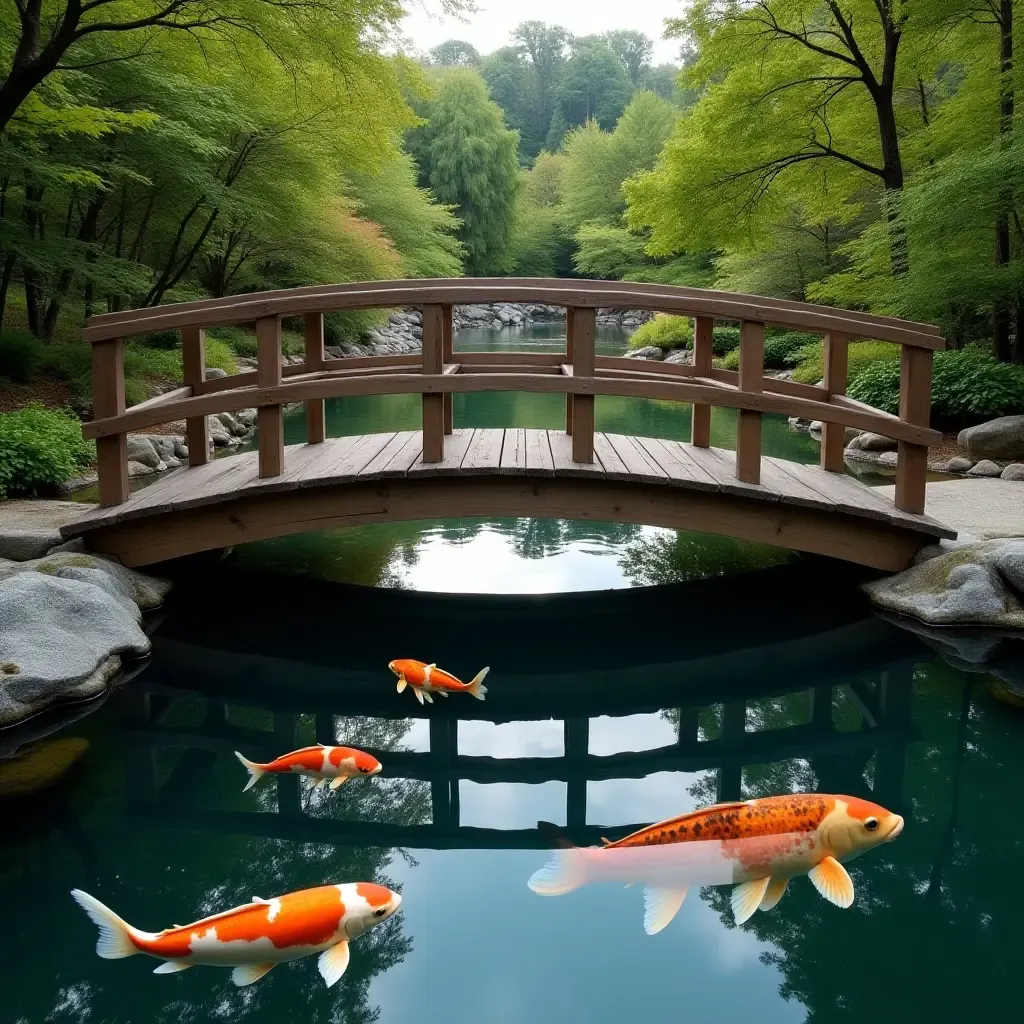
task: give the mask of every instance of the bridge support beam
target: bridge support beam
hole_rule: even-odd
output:
[[[194,394],[199,394],[198,389],[205,379],[205,332],[202,328],[189,327],[181,331],[184,384],[192,388]],[[210,440],[208,430],[208,416],[199,416],[186,418],[186,434],[185,438],[189,453],[188,460],[190,466],[206,465],[210,457]]]
[[[434,463],[442,461],[444,454],[444,395],[440,393],[422,395],[422,458],[424,463]],[[443,306],[435,304],[422,306],[422,374],[438,375],[443,373]]]
[[[707,378],[711,376],[713,355],[713,336],[714,320],[710,317],[695,317],[693,363],[695,376]],[[697,447],[709,447],[711,435],[711,406],[704,404],[694,404],[692,408],[691,433],[691,443]]]
[[[831,331],[824,336],[824,386],[829,395],[845,395],[847,382],[848,360],[848,335]],[[825,422],[822,428],[820,459],[821,468],[827,471],[840,473],[844,472],[844,452],[846,441],[846,427],[841,424]]]
[[[443,366],[454,362],[453,351],[454,330],[453,319],[453,306],[445,303],[441,308],[442,362]],[[453,395],[446,392],[443,396],[443,433],[450,436],[453,431]]]
[[[736,475],[740,481],[756,484],[760,482],[760,470],[762,438],[762,413],[744,409],[737,412]],[[750,393],[761,393],[763,389],[764,337],[764,323],[744,320],[741,324],[739,377],[739,390]]]
[[[928,426],[930,419],[933,354],[930,349],[907,346],[902,349],[901,362],[899,416],[906,422],[920,426]],[[899,510],[913,514],[923,514],[925,503],[928,450],[926,446],[900,441],[898,445],[895,493],[895,505]]]
[[[305,370],[310,373],[321,372],[324,368],[324,322],[322,313],[312,313],[305,316]],[[325,438],[325,404],[323,399],[315,399],[305,402],[307,443],[312,444],[324,443]]]
[[[259,478],[278,477],[283,472],[284,459],[283,407],[279,404],[258,407],[258,436]],[[282,350],[280,317],[275,316],[260,318],[256,324],[257,346],[257,383],[260,388],[280,386],[282,378]]]
[[[567,343],[572,353],[573,377],[593,377],[595,369],[596,310],[592,308],[569,308],[567,312]],[[572,460],[578,463],[594,463],[594,395],[577,394],[573,397],[571,410]]]
[[[94,415],[98,418],[115,416],[125,412],[125,396],[123,362],[123,339],[113,339],[95,343],[92,348],[93,399]],[[99,484],[99,504],[105,507],[121,504],[127,499],[129,491],[127,460],[127,437],[124,432],[97,439],[97,468]]]

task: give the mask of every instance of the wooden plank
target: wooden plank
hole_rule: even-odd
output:
[[[706,448],[690,446],[686,450],[686,454],[716,482],[718,489],[724,493],[749,498],[755,498],[761,500],[775,500],[776,496],[774,492],[760,483],[754,484],[737,479],[735,471],[735,453],[728,450],[710,446]]]
[[[634,441],[665,471],[669,484],[680,484],[702,490],[718,490],[717,481],[700,465],[686,455],[680,443],[656,438],[637,437]]]
[[[848,366],[848,336],[838,332],[832,332],[824,336],[824,385],[829,394],[829,398],[834,395],[844,395],[846,390]],[[845,469],[844,455],[846,428],[840,424],[823,422],[820,455],[820,465],[825,471],[842,473]]]
[[[357,436],[352,445],[340,451],[337,457],[321,470],[319,480],[337,483],[357,480],[364,469],[395,437],[394,431],[370,435]]]
[[[93,386],[93,408],[96,418],[120,417],[125,411],[125,393],[123,363],[123,341],[117,337],[95,345],[91,354]],[[129,494],[126,434],[121,432],[97,440],[97,468],[99,488],[99,504],[103,507],[115,506],[125,502]]]
[[[547,430],[535,429],[526,429],[525,433],[526,441],[526,460],[527,470],[530,475],[554,476],[554,465]]]
[[[261,477],[279,476],[284,467],[283,409],[281,403],[259,407],[257,423],[258,434],[259,472]],[[282,355],[280,318],[273,316],[261,318],[256,325],[258,367],[257,372],[259,388],[275,387],[281,384],[281,371]]]
[[[188,386],[175,388],[156,395],[144,401],[130,406],[133,410],[150,409],[191,396],[194,392],[192,387]]]
[[[503,474],[524,475],[527,468],[526,431],[521,428],[507,428],[505,432],[501,455],[499,471]]]
[[[736,463],[736,477],[745,483],[759,483],[762,441],[761,413],[747,409],[741,409],[737,418]],[[764,323],[746,320],[741,323],[739,382],[740,390],[747,394],[760,394],[763,387]]]
[[[442,372],[448,372],[448,366],[453,363],[453,338],[454,334],[453,319],[453,308],[451,304],[442,304],[441,309],[442,349]],[[443,433],[450,436],[453,431],[453,395],[445,394],[442,399],[443,409]]]
[[[440,462],[444,456],[444,394],[424,394],[422,400],[422,456],[424,462]],[[444,361],[443,348],[443,307],[438,304],[424,304],[422,308],[422,374],[443,374]]]
[[[609,435],[602,432],[595,434],[595,455],[599,461],[603,474],[613,480],[626,481],[630,479],[629,471],[609,440]]]
[[[604,477],[602,466],[596,461],[592,463],[581,463],[573,460],[572,436],[562,431],[549,431],[548,437],[555,474],[560,477]],[[595,433],[595,443],[597,437]]]
[[[927,426],[930,418],[933,357],[930,349],[905,347],[901,355],[900,392],[900,419],[912,425]],[[895,506],[903,511],[914,514],[922,514],[925,507],[927,463],[927,447],[900,440],[897,447],[897,467],[895,491]]]
[[[501,429],[491,429],[477,428],[474,433],[460,467],[460,474],[465,475],[489,474],[498,472],[500,464],[505,431]]]
[[[434,463],[424,463],[421,456],[409,467],[409,475],[435,476],[459,472],[475,432],[473,428],[455,429],[451,437],[446,441],[444,458],[440,462]]]
[[[574,311],[571,307],[566,310],[565,366],[568,366],[568,372],[563,368],[563,376],[573,376],[574,344],[575,329],[574,324]],[[565,433],[571,436],[572,432],[574,395],[568,392],[565,397]]]
[[[713,335],[714,319],[707,317],[697,317],[694,324],[693,370],[696,375],[709,376],[712,370],[713,350]],[[710,443],[711,406],[706,404],[695,404],[692,409],[691,434],[691,444],[698,447],[708,447]]]
[[[376,479],[405,475],[412,465],[422,458],[421,435],[419,431],[405,431],[396,433],[393,437],[359,472],[359,480]]]
[[[761,462],[761,484],[778,495],[780,500],[793,504],[809,507],[826,509],[834,511],[837,507],[834,500],[788,473],[778,465],[782,460],[763,458]]]
[[[316,453],[312,460],[299,459],[292,455],[291,450],[286,450],[286,470],[282,476],[290,486],[298,488],[317,485],[323,478],[327,478],[333,470],[351,450],[361,443],[366,435],[350,435],[326,439],[321,445],[303,446]],[[297,465],[292,469],[293,461]]]
[[[668,475],[640,444],[636,438],[621,435],[607,434],[606,438],[623,464],[629,480],[647,483],[667,483]]]
[[[832,502],[837,510],[892,523],[895,509],[891,503],[868,487],[843,474],[826,474],[816,467],[774,458],[773,463],[777,469],[816,493],[824,500]]]
[[[317,312],[305,315],[304,332],[305,367],[308,372],[319,372],[323,370],[325,357],[324,344],[324,321],[322,313]],[[306,419],[306,438],[308,444],[319,444],[325,441],[325,413],[324,398],[309,400],[305,405]]]
[[[571,362],[574,377],[593,377],[595,368],[596,314],[594,309],[578,308],[572,310],[567,332],[567,339],[571,332]],[[574,462],[592,463],[594,459],[593,441],[594,431],[594,395],[576,393],[573,399],[571,417],[572,450]]]
[[[205,333],[203,329],[189,326],[181,331],[183,370],[183,378],[186,385],[191,388],[194,394],[199,394],[205,379]],[[206,415],[186,419],[185,442],[188,448],[188,466],[198,466],[209,462],[211,443]]]

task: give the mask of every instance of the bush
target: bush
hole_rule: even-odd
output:
[[[16,383],[25,383],[34,377],[43,366],[43,343],[28,331],[13,330],[0,334],[0,376]]]
[[[960,429],[1000,416],[1024,413],[1024,367],[1000,362],[976,349],[968,348],[962,350],[936,353],[934,364],[932,394],[932,424],[940,429]],[[876,363],[863,371],[848,388],[851,397],[888,412],[899,413],[900,363],[891,359]]]
[[[71,413],[33,405],[13,412],[0,414],[0,496],[11,494],[30,494],[52,490],[89,464],[94,457],[94,444],[82,437],[80,421]]]
[[[713,354],[720,357],[725,356],[739,347],[740,341],[740,327],[724,326],[716,326],[713,331]]]
[[[180,333],[176,330],[163,330],[140,336],[139,343],[145,347],[168,350],[172,350],[178,347],[180,339]]]
[[[693,339],[693,320],[688,317],[665,315],[659,315],[639,327],[630,338],[629,347],[635,349],[652,346],[667,350],[685,347],[692,347]]]
[[[785,369],[796,365],[799,352],[814,341],[814,335],[802,332],[783,332],[766,336],[764,348],[764,365],[771,369]]]
[[[212,329],[207,334],[207,341],[216,340],[225,343],[235,355],[248,358],[256,358],[258,346],[255,335],[240,327],[229,326]]]
[[[900,353],[899,346],[888,342],[864,341],[850,344],[848,354],[848,367],[847,380],[850,384],[869,368],[878,363],[896,362],[898,368]],[[802,383],[815,384],[824,378],[824,357],[823,340],[800,348],[794,357],[796,368],[793,374],[793,379]]]

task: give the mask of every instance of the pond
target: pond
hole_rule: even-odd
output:
[[[1024,818],[1017,810],[1024,771],[1024,714],[997,679],[952,667],[917,635],[874,616],[856,591],[861,570],[723,538],[614,524],[452,519],[328,531],[251,545],[179,569],[172,601],[150,624],[153,657],[105,701],[0,737],[0,896],[5,910],[2,1022],[114,1024],[287,1021],[563,1024],[681,1017],[703,1022],[902,1024],[909,1019],[1014,1019],[1020,1015],[1018,921],[1024,902],[1012,880],[1024,854]],[[907,820],[902,836],[850,865],[856,902],[846,911],[821,900],[808,880],[796,879],[778,906],[736,926],[726,888],[695,889],[664,932],[645,935],[641,886],[591,885],[558,898],[540,897],[525,884],[551,854],[543,820],[586,846],[712,802],[802,791],[849,794],[875,800]],[[254,986],[235,988],[227,971],[205,967],[157,977],[150,957],[106,961],[95,954],[96,930],[68,893],[84,889],[141,929],[156,930],[248,902],[312,886],[361,881],[385,884],[402,893],[401,912],[353,942],[349,969],[334,988],[324,986],[313,957],[276,968]],[[234,750],[261,761],[312,742],[347,743],[377,752],[384,771],[331,792],[296,776],[266,777],[250,790]],[[562,398],[538,395],[456,395],[455,425],[555,426],[562,420]],[[466,679],[489,665],[485,702],[460,693],[426,706],[397,689],[387,663],[402,656],[437,662]],[[332,401],[327,418],[333,434],[416,427],[419,401],[397,398]],[[685,438],[687,407],[598,398],[598,428]],[[817,457],[817,443],[766,416],[765,451],[808,462]],[[534,326],[513,343],[559,348],[559,327]],[[729,446],[733,419],[716,409],[715,442]],[[511,341],[489,331],[457,344],[478,349]],[[621,351],[625,335],[604,329],[602,350]],[[302,414],[288,418],[288,441],[301,440]]]

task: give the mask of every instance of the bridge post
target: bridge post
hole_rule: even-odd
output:
[[[192,388],[192,395],[199,394],[199,387],[205,379],[205,330],[197,327],[183,328],[181,335],[184,384]],[[210,457],[210,440],[208,432],[208,418],[204,416],[186,418],[186,443],[188,447],[188,466],[197,466],[206,464]]]
[[[824,386],[829,396],[846,394],[848,359],[848,335],[831,331],[824,336]],[[820,459],[821,468],[827,471],[840,473],[844,471],[845,425],[825,422],[822,428]]]
[[[762,413],[740,409],[737,417],[736,475],[739,480],[757,485],[760,481],[761,441]],[[741,321],[739,385],[742,392],[760,394],[763,389],[764,323],[752,321]]]
[[[596,309],[580,307],[570,310],[571,316],[567,317],[567,338],[571,332],[572,361],[573,377],[593,377],[595,370]],[[572,406],[572,460],[578,463],[594,463],[593,437],[594,433],[594,395],[574,394]]]
[[[899,416],[904,422],[926,427],[930,424],[933,354],[930,349],[906,346],[902,350],[901,360]],[[925,505],[928,448],[899,440],[897,454],[897,470],[895,492],[895,506],[902,511],[913,514],[923,514]]]
[[[695,317],[693,363],[695,377],[709,377],[712,369],[713,351],[713,337],[714,319],[710,317]],[[699,447],[708,447],[710,442],[711,406],[704,404],[694,404],[692,408],[691,431],[691,445]]]
[[[94,416],[98,419],[116,416],[125,412],[125,393],[123,363],[123,339],[112,339],[92,344],[93,404]],[[126,502],[129,492],[127,461],[127,440],[125,432],[97,439],[97,466],[99,489],[99,503],[103,508]]]
[[[305,368],[308,373],[323,372],[325,359],[324,346],[324,325],[322,313],[313,313],[305,315],[305,330],[304,334],[305,352]],[[305,402],[307,444],[317,444],[325,441],[325,404],[323,399],[315,399]]]
[[[424,463],[439,463],[444,458],[444,396],[440,393],[423,393],[422,398],[422,458]],[[443,371],[443,321],[442,306],[435,304],[425,304],[422,308],[422,373],[426,375],[441,375]]]
[[[565,359],[567,365],[572,366],[574,362],[573,355],[574,326],[573,328],[574,312],[573,308],[566,308],[566,328]],[[565,397],[565,431],[567,435],[572,435],[572,424],[574,395],[568,392]]]
[[[442,360],[443,366],[453,363],[453,337],[454,333],[453,316],[453,308],[451,304],[442,304],[441,309]],[[443,433],[450,436],[453,431],[453,394],[446,393],[442,396],[443,412]]]
[[[259,478],[275,477],[282,473],[284,460],[283,410],[281,404],[258,407],[258,440]],[[256,323],[257,349],[257,387],[262,388],[278,387],[282,380],[282,351],[280,318],[276,316],[260,318]]]

